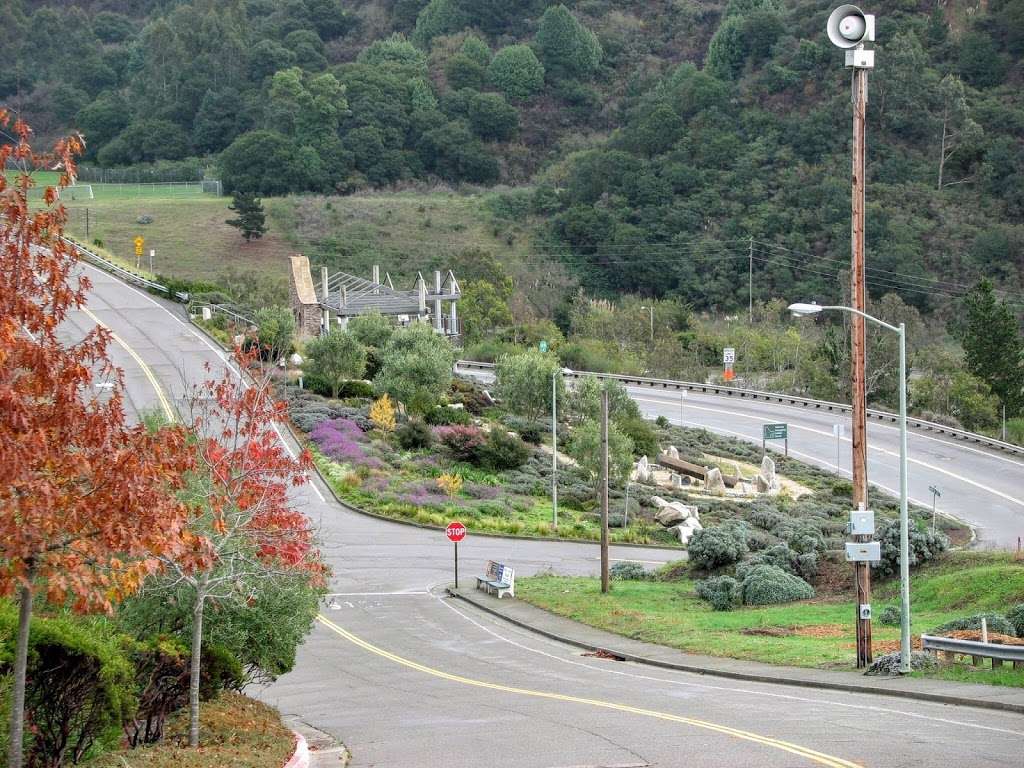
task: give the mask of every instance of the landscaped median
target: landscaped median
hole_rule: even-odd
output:
[[[614,580],[611,592],[602,596],[598,579],[540,575],[516,580],[517,598],[561,616],[624,636],[692,653],[803,667],[852,669],[855,651],[853,597],[838,589],[815,599],[762,607],[746,606],[717,612],[695,594],[695,578],[686,567],[677,565],[643,580]],[[957,552],[948,554],[914,574],[912,581],[912,631],[916,639],[945,623],[982,613],[1005,615],[1024,602],[1024,563],[1014,561],[1009,554]],[[1024,670],[980,668],[961,666],[944,666],[931,674],[941,678],[1024,687]],[[899,649],[899,627],[873,622],[875,656]],[[888,606],[898,606],[898,582],[888,581],[875,585],[874,604],[876,618]]]

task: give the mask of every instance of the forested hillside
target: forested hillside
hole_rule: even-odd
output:
[[[415,179],[535,185],[530,199],[518,202],[549,217],[541,241],[546,249],[568,246],[587,267],[579,275],[589,289],[679,294],[696,306],[724,310],[741,307],[752,237],[757,295],[833,296],[848,237],[849,94],[840,54],[822,34],[829,4],[804,0],[571,2],[565,5],[542,0],[82,0],[75,2],[5,2],[0,98],[22,108],[43,135],[72,127],[84,131],[89,159],[106,167],[199,157],[215,161],[228,185],[267,195],[307,191],[343,193]],[[1008,291],[1018,291],[1024,266],[1024,99],[1021,95],[1024,1],[904,0],[879,7],[878,68],[871,87],[869,241],[872,291],[894,290],[927,313],[985,273]]]
[[[746,311],[750,270],[755,304],[777,299],[841,300],[849,249],[850,87],[841,52],[828,44],[823,27],[832,4],[807,0],[407,0],[7,0],[0,9],[0,100],[21,110],[44,137],[75,128],[87,137],[87,162],[109,168],[156,163],[179,174],[206,168],[230,189],[270,196],[298,193],[341,194],[431,184],[462,190],[496,187],[488,205],[496,237],[509,222],[530,227],[529,245],[517,241],[518,274],[558,261],[589,296],[653,296],[719,315]],[[994,294],[1019,318],[1024,302],[1024,0],[895,0],[867,9],[878,14],[877,70],[871,75],[869,114],[868,283],[874,302],[923,329],[929,343],[944,344],[944,328],[959,331],[960,298],[983,276],[993,280]],[[841,343],[820,344],[816,356],[843,371]],[[567,332],[581,305],[566,302],[552,315]],[[425,252],[438,248],[424,230]]]

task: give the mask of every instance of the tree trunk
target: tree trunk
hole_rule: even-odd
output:
[[[28,649],[33,596],[31,586],[21,585],[18,590],[19,602],[19,618],[13,674],[13,684],[9,733],[8,768],[21,768],[23,760],[24,715]],[[31,567],[27,576],[30,583],[35,575]]]
[[[189,745],[194,748],[199,746],[199,696],[201,665],[203,616],[205,601],[205,597],[202,590],[197,590],[197,601],[193,611],[193,625],[191,651],[189,700],[190,715]]]
[[[937,188],[940,192],[943,187],[944,166],[946,159],[946,149],[947,129],[948,119],[944,116],[942,127],[942,133],[940,151],[940,159],[938,173],[938,184]]]

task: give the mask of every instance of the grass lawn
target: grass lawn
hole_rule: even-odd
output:
[[[178,711],[168,719],[163,742],[149,747],[107,753],[88,763],[89,768],[282,768],[295,750],[294,734],[282,724],[276,710],[252,699],[235,693],[223,693],[215,700],[201,704],[201,748],[194,750],[187,747],[188,717],[187,709]]]
[[[610,595],[601,595],[598,580],[544,575],[517,580],[517,594],[521,599],[552,612],[618,634],[695,653],[807,667],[852,668],[854,661],[853,595],[821,598],[778,606],[746,607],[719,613],[695,596],[692,579],[669,582],[641,581],[615,581]],[[917,636],[948,620],[983,611],[1003,612],[1024,600],[1024,564],[1012,562],[1008,554],[952,553],[936,565],[921,569],[912,576],[912,632]],[[955,678],[1024,686],[1024,670],[964,670],[958,667],[941,674]],[[886,627],[876,621],[872,627],[876,655],[898,649],[899,627]],[[877,584],[873,603],[876,617],[885,606],[898,604],[897,581]]]

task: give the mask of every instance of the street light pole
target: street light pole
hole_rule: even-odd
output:
[[[650,341],[653,346],[654,340],[654,309],[653,305],[649,307],[641,306],[641,310],[648,309],[650,313]]]
[[[557,456],[558,451],[557,446],[557,377],[562,371],[557,370],[552,373],[552,486],[551,490],[552,496],[553,522],[553,535],[557,536],[558,517],[557,486],[557,475],[558,471]]]
[[[899,369],[900,373],[899,392],[900,457],[900,550],[901,646],[899,670],[901,674],[909,673],[911,656],[910,633],[909,525],[908,478],[906,349],[906,330],[904,322],[897,327],[852,307],[836,306],[821,306],[813,304],[791,304],[789,310],[798,316],[817,314],[826,310],[844,311],[881,326],[899,335]],[[867,636],[870,640],[870,623]],[[858,665],[861,660],[858,653]]]
[[[908,497],[907,405],[906,338],[905,324],[901,322],[898,327],[900,351],[900,536],[901,606],[901,649],[899,670],[901,674],[908,674],[911,669],[910,665],[911,657],[909,571],[909,522]]]

